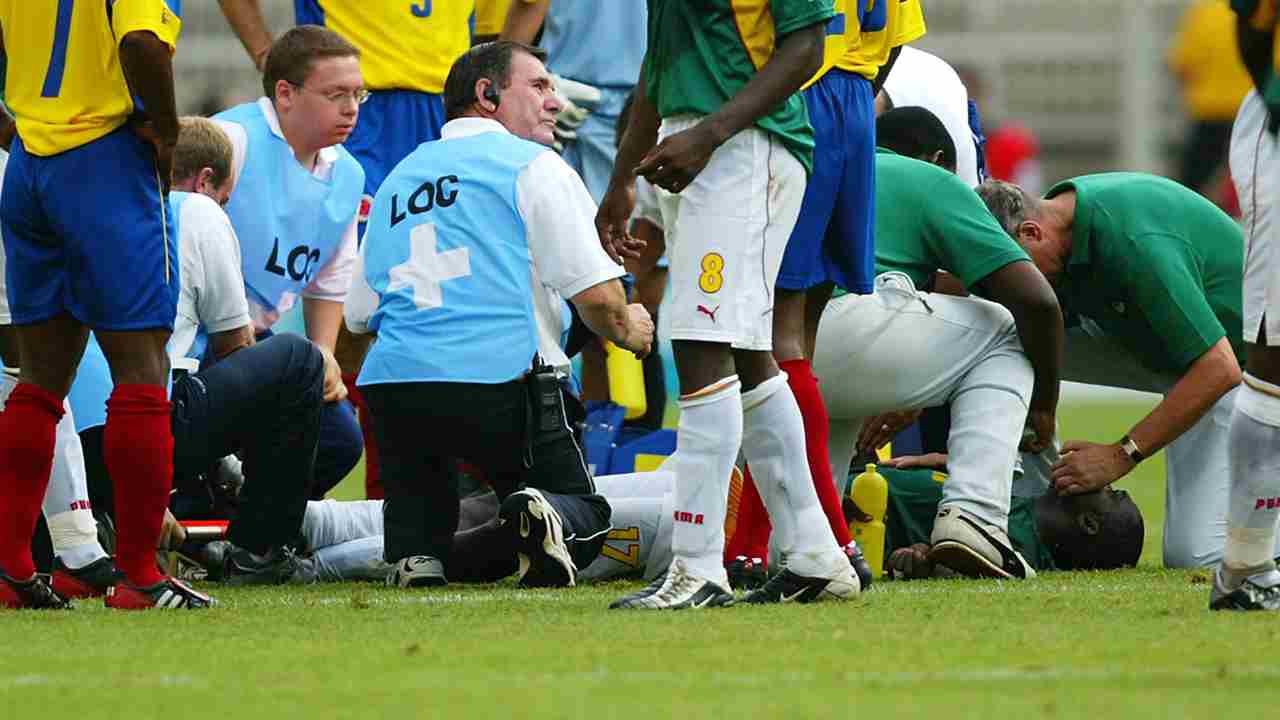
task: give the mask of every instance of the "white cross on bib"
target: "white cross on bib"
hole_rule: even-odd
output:
[[[410,234],[410,256],[406,262],[391,268],[389,274],[390,282],[387,288],[388,293],[401,288],[411,288],[415,306],[419,309],[428,309],[441,306],[443,302],[441,284],[446,281],[471,275],[468,248],[458,248],[438,253],[436,227],[429,222],[414,228]]]

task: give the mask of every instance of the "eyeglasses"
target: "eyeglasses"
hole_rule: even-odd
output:
[[[302,84],[286,80],[291,85],[301,90],[309,91],[322,97],[328,101],[335,104],[339,104],[346,100],[350,101],[357,105],[363,104],[370,98],[370,92],[366,89],[362,88],[354,91],[345,91],[319,92],[306,87]]]

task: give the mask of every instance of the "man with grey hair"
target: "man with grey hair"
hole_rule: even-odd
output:
[[[1227,428],[1241,375],[1238,358],[1243,350],[1241,312],[1242,237],[1238,225],[1203,197],[1167,179],[1133,172],[1079,176],[1056,184],[1042,200],[1029,195],[1018,186],[998,181],[985,182],[977,191],[1005,230],[1015,238],[1053,285],[1070,320],[1061,379],[1159,393],[1165,398],[1117,442],[1103,443],[1076,441],[1064,443],[1061,459],[1050,468],[1028,462],[1027,474],[1067,495],[1098,490],[1126,475],[1141,461],[1168,446],[1163,562],[1170,567],[1197,567],[1218,563],[1223,555],[1229,482]]]

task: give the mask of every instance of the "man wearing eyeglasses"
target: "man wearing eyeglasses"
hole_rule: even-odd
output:
[[[354,412],[344,400],[347,394],[334,353],[357,246],[357,218],[366,175],[357,161],[341,146],[355,127],[361,103],[367,98],[357,49],[334,32],[313,24],[290,29],[273,44],[264,64],[264,97],[222,112],[214,118],[229,138],[233,148],[232,189],[226,209],[241,244],[242,268],[253,327],[260,339],[301,296],[308,338],[318,346],[325,358],[324,408],[312,492],[316,498],[338,483],[358,461],[364,446]]]

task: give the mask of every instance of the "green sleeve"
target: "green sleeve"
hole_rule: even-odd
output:
[[[1184,369],[1227,334],[1214,313],[1206,297],[1202,278],[1185,241],[1177,236],[1148,235],[1136,239],[1126,255],[1129,261],[1126,275],[1130,278],[1131,303],[1150,325],[1155,336],[1163,340],[1165,353],[1172,364]]]
[[[928,205],[920,210],[925,214],[926,240],[942,268],[960,279],[966,288],[972,289],[974,285],[995,271],[1013,262],[1029,260],[1029,256],[1002,228],[976,193],[958,177],[949,173],[940,177],[924,196],[928,198]]]
[[[790,33],[829,19],[835,15],[832,0],[770,0],[770,6],[777,36],[781,37]]]

